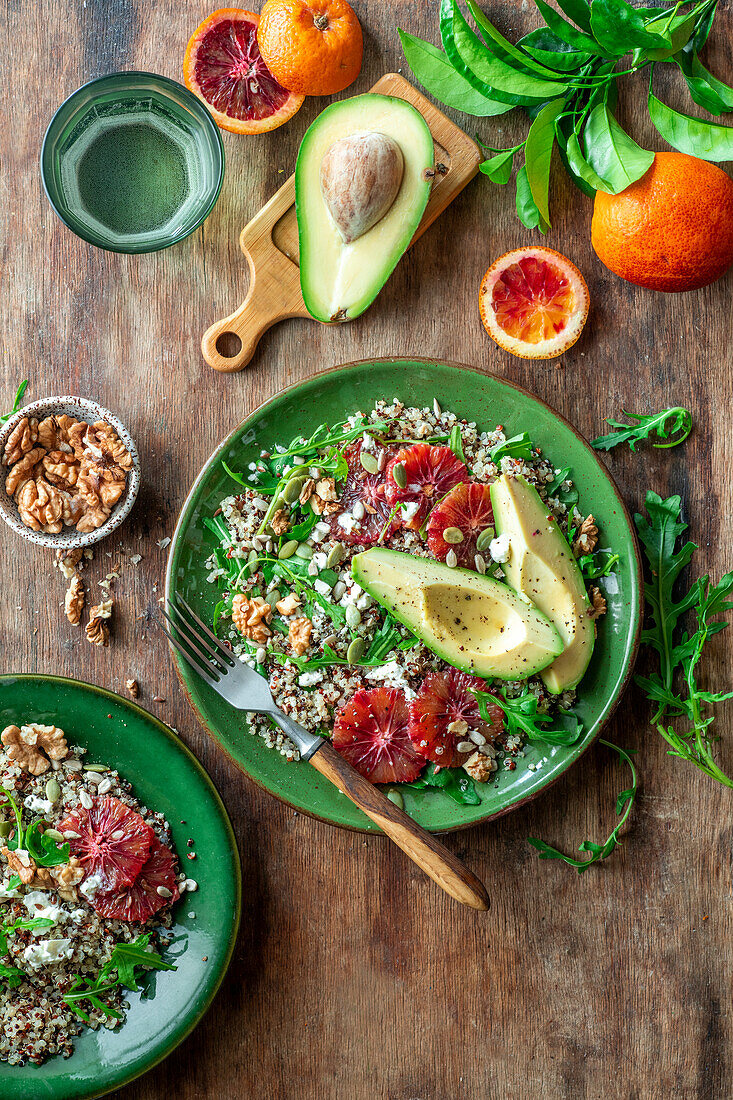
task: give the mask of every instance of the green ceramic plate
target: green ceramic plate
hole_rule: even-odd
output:
[[[585,729],[583,740],[571,748],[533,747],[514,772],[499,771],[495,781],[480,788],[481,804],[461,807],[441,792],[405,790],[407,811],[426,828],[438,832],[462,827],[508,812],[552,783],[589,747],[612,712],[626,684],[636,654],[641,620],[641,567],[630,517],[608,472],[582,437],[550,407],[520,388],[496,376],[456,365],[425,360],[385,359],[339,366],[281,392],[249,416],[215,451],[197,479],[183,507],[171,547],[166,582],[166,595],[175,589],[206,619],[219,598],[215,586],[207,584],[204,562],[213,547],[201,520],[216,511],[222,498],[236,490],[220,464],[222,459],[234,470],[245,469],[262,447],[288,443],[295,435],[311,433],[320,422],[338,423],[356,410],[368,411],[379,397],[397,397],[408,405],[431,406],[434,401],[488,430],[502,423],[508,436],[526,429],[555,464],[572,466],[584,513],[592,511],[602,530],[603,546],[612,546],[622,559],[607,591],[608,613],[601,623],[594,657],[583,681],[577,708]],[[377,832],[377,827],[307,763],[290,764],[248,732],[245,715],[226,704],[173,653],[179,675],[194,708],[208,731],[246,774],[277,797],[303,811],[340,826]],[[540,770],[528,770],[527,763],[541,764]]]
[[[71,1058],[53,1057],[42,1066],[11,1067],[0,1062],[0,1094],[4,1100],[86,1100],[123,1086],[165,1058],[193,1029],[209,1007],[228,967],[238,930],[241,899],[241,871],[234,835],[223,804],[205,771],[170,729],[138,706],[110,692],[78,681],[52,676],[0,675],[0,727],[25,720],[61,725],[70,741],[88,747],[95,760],[114,765],[131,784],[143,803],[163,813],[170,822],[175,849],[183,857],[187,850],[187,838],[194,837],[197,858],[183,867],[199,884],[199,890],[185,895],[174,909],[173,943],[170,948],[178,969],[174,972],[151,973],[145,984],[145,994],[127,994],[131,1006],[124,1024],[117,1030],[84,1031],[78,1038]]]

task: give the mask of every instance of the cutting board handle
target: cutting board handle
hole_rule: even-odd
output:
[[[216,322],[204,333],[201,345],[204,359],[213,369],[227,373],[236,372],[244,368],[251,361],[261,337],[272,325],[293,314],[286,312],[273,312],[272,299],[261,289],[250,259],[250,285],[246,298],[239,308],[228,317]],[[232,355],[222,354],[228,345],[237,343],[232,337],[239,338],[240,348]]]

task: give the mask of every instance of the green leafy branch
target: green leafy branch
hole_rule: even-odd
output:
[[[656,652],[660,668],[646,677],[637,675],[634,680],[645,692],[653,708],[652,723],[668,744],[670,754],[686,760],[723,785],[733,788],[733,781],[715,762],[713,748],[716,739],[711,731],[715,715],[708,710],[712,705],[733,698],[733,692],[713,692],[701,689],[697,682],[697,669],[708,640],[730,624],[717,617],[733,609],[733,571],[726,574],[714,585],[708,575],[698,578],[683,596],[675,598],[674,589],[682,571],[690,562],[698,546],[690,541],[677,545],[688,526],[681,519],[680,496],[672,496],[664,500],[650,489],[645,496],[648,518],[636,513],[634,520],[650,571],[650,578],[645,585],[645,595],[652,621],[641,639]],[[694,614],[695,628],[690,634],[680,629],[680,621],[686,613]],[[681,689],[675,690],[675,682],[679,678]]]
[[[78,974],[70,989],[63,996],[63,1001],[75,1014],[87,1024],[91,1022],[87,1011],[81,1007],[81,1002],[87,1001],[97,1011],[120,1020],[122,1015],[104,1000],[118,987],[135,992],[141,991],[139,983],[144,972],[150,970],[176,970],[176,965],[165,962],[158,953],[150,949],[150,932],[140,936],[132,943],[120,943],[115,946],[109,959],[95,979],[82,978]]]
[[[481,171],[497,184],[508,184],[516,157],[524,156],[516,174],[516,214],[527,228],[549,229],[549,171],[555,144],[569,176],[585,194],[592,196],[598,189],[615,195],[645,174],[655,154],[640,147],[622,128],[615,117],[619,78],[649,67],[650,73],[648,108],[651,120],[662,137],[678,150],[709,160],[733,160],[733,128],[693,118],[664,105],[653,93],[652,80],[656,63],[674,64],[679,68],[693,101],[715,117],[733,109],[733,90],[706,70],[698,58],[712,28],[717,0],[636,9],[625,0],[558,0],[559,12],[543,0],[534,0],[545,24],[513,44],[501,34],[473,0],[466,1],[475,29],[470,24],[458,0],[441,0],[439,21],[442,49],[400,30],[405,57],[416,78],[441,103],[480,118],[498,116],[520,106],[531,122],[524,140],[509,149],[486,148],[493,154],[481,164]]]
[[[672,448],[682,443],[691,433],[693,424],[690,412],[683,407],[672,407],[650,415],[636,414],[622,410],[624,416],[628,417],[633,423],[624,423],[611,418],[606,418],[606,422],[616,431],[596,438],[591,441],[591,446],[598,450],[609,451],[621,443],[628,442],[632,452],[635,452],[637,444],[655,434],[662,442],[652,443],[655,448]]]
[[[629,766],[632,776],[631,785],[619,793],[616,800],[616,813],[620,819],[605,842],[601,844],[586,840],[579,845],[579,851],[589,853],[589,858],[583,859],[569,856],[540,839],[532,837],[528,838],[528,843],[538,850],[541,859],[560,859],[577,870],[581,875],[590,865],[609,857],[619,843],[619,834],[630,814],[638,792],[638,780],[636,768],[628,751],[604,739],[600,739],[600,743],[613,750]]]

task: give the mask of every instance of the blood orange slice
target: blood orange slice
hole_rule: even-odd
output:
[[[190,39],[186,51],[183,68],[185,85],[204,101],[219,127],[236,133],[253,134],[273,130],[289,120],[301,107],[305,96],[292,94],[279,84],[262,59],[257,42],[258,15],[242,9],[224,8],[216,11],[201,23]]]
[[[372,690],[361,689],[336,713],[333,736],[333,745],[361,775],[374,783],[411,782],[416,779],[425,766],[425,758],[416,751],[408,731],[408,707],[404,694],[399,690],[380,687]]]
[[[88,876],[96,873],[101,878],[103,891],[117,890],[130,886],[136,879],[148,858],[154,833],[140,815],[114,797],[110,797],[96,802],[90,810],[80,806],[65,817],[57,826],[65,836],[70,832],[80,835],[68,837],[71,853],[81,861]]]
[[[489,486],[485,484],[457,484],[431,512],[427,526],[427,539],[429,548],[438,560],[445,560],[450,549],[455,552],[459,564],[474,569],[477,550],[477,540],[487,528],[493,529],[493,515]]]
[[[519,357],[530,359],[547,359],[559,356],[569,349],[579,338],[588,315],[589,297],[586,282],[577,267],[559,252],[542,247],[529,247],[508,252],[497,260],[487,271],[481,284],[479,302],[482,321],[489,335],[504,349]]]
[[[459,483],[469,481],[468,469],[447,446],[419,443],[399,450],[387,466],[386,477],[386,494],[389,504],[393,507],[399,502],[405,502],[409,507],[401,512],[403,525],[416,530],[421,527],[431,507],[443,495]],[[401,472],[396,469],[401,466]]]
[[[462,765],[477,748],[468,736],[472,733],[478,734],[488,742],[493,742],[503,728],[503,712],[495,703],[488,706],[492,721],[488,722],[481,718],[477,699],[472,690],[486,691],[486,683],[482,680],[452,668],[444,672],[429,674],[423,682],[417,696],[409,703],[409,733],[418,752],[441,767],[454,767]],[[464,743],[472,747],[459,750],[458,746]]]
[[[361,439],[349,446],[344,453],[348,466],[348,473],[339,503],[340,511],[332,516],[330,521],[332,533],[335,538],[350,545],[372,545],[378,541],[383,531],[385,538],[400,525],[390,517],[391,508],[386,498],[385,472],[369,473],[361,463],[362,443]],[[382,448],[368,453],[378,463]],[[358,519],[354,517],[354,506],[360,503],[364,510],[357,509]],[[345,521],[340,518],[348,515],[353,518]]]
[[[176,879],[176,861],[172,851],[153,835],[149,856],[133,884],[119,891],[97,892],[92,901],[93,908],[104,917],[128,921],[143,922],[166,905],[174,903],[180,895]]]

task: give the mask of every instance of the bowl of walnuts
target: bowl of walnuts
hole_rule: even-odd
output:
[[[69,396],[58,396],[35,401],[14,413],[0,431],[0,462],[3,468],[0,483],[0,513],[7,524],[25,539],[40,545],[69,550],[92,545],[114,531],[129,514],[137,495],[140,482],[139,458],[133,441],[123,424],[108,410],[90,400]]]

